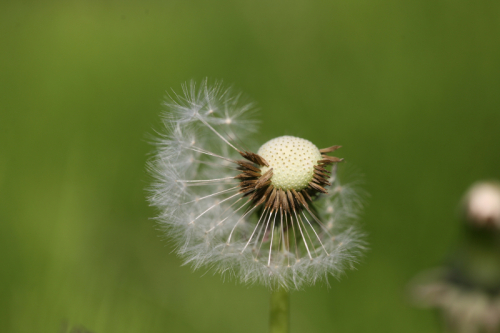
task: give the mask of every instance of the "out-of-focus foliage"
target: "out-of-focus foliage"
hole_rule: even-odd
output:
[[[453,215],[461,194],[475,179],[500,178],[500,19],[500,1],[416,1],[145,1],[3,1],[0,9],[0,332],[58,332],[81,326],[94,333],[131,332],[257,332],[267,330],[268,291],[262,287],[246,287],[183,267],[151,219],[156,213],[146,204],[144,188],[151,182],[143,167],[152,149],[147,134],[160,127],[159,114],[164,91],[189,79],[218,78],[234,84],[259,103],[261,123],[259,142],[284,134],[302,136],[322,147],[339,143],[353,179],[359,178],[358,168],[365,176],[365,189],[372,195],[363,221],[372,248],[361,266],[340,282],[330,280],[331,288],[319,285],[291,295],[292,332],[439,332],[432,314],[411,308],[404,299],[404,285],[416,272],[439,263],[456,243],[459,229]]]

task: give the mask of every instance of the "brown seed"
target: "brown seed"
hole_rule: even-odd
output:
[[[301,193],[296,191],[293,189],[291,190],[293,194],[299,203],[303,205],[306,209],[308,209],[308,205]]]
[[[280,194],[281,204],[285,212],[289,213],[289,206],[286,193],[281,188],[280,190]]]
[[[248,169],[257,173],[260,173],[260,169],[256,167],[250,163],[246,161],[240,160],[235,161],[235,163],[241,166],[239,168],[240,170],[244,170]]]
[[[327,170],[323,167],[323,166],[318,165],[314,166],[315,169],[321,172],[328,174],[332,173],[331,172]]]
[[[295,211],[295,207],[294,200],[292,194],[288,189],[286,192],[288,199],[289,204],[290,204],[292,212],[293,211]]]
[[[307,201],[312,202],[312,200],[307,190],[302,190],[301,192]]]
[[[322,153],[327,153],[332,152],[342,147],[343,146],[337,145],[333,146],[327,148],[324,148],[319,150],[321,154]]]
[[[261,187],[264,187],[267,182],[272,178],[273,173],[273,169],[271,168],[265,173],[259,179],[255,186],[256,188],[257,189]]]
[[[315,182],[310,182],[309,185],[314,189],[318,191],[326,194],[327,193],[329,192],[321,186],[317,184],[313,183]]]
[[[335,156],[322,155],[323,159],[334,163],[341,162],[344,160],[342,158],[334,157]]]
[[[273,189],[271,192],[271,193],[268,199],[267,199],[265,207],[268,208],[273,204],[277,193],[276,189]]]

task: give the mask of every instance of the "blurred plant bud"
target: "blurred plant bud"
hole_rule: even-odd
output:
[[[469,223],[478,227],[490,227],[500,229],[500,184],[496,182],[480,182],[473,185],[465,196],[464,201],[465,216]]]
[[[466,221],[460,243],[443,267],[421,273],[410,285],[411,296],[416,305],[436,309],[439,313],[446,331],[462,333],[489,333],[500,332],[500,186],[498,182],[477,182],[468,190],[462,201],[462,216]]]

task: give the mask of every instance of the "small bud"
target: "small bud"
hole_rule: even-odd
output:
[[[500,228],[500,184],[493,182],[480,182],[473,185],[466,195],[465,200],[465,209],[466,217],[471,224],[478,226],[486,226]]]

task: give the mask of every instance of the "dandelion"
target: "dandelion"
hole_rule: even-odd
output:
[[[500,229],[500,183],[493,181],[488,182],[479,182],[473,185],[466,195],[463,204],[467,221],[472,225],[479,227],[484,226],[488,226],[492,228]]]
[[[241,94],[234,94],[231,89],[223,89],[219,82],[211,86],[205,81],[198,88],[193,82],[183,86],[183,94],[173,94],[165,104],[167,110],[162,121],[168,130],[156,141],[157,153],[148,166],[157,180],[151,191],[150,202],[160,209],[159,223],[176,242],[178,254],[196,269],[203,266],[234,277],[245,283],[261,283],[275,290],[297,289],[327,279],[328,275],[337,276],[347,268],[352,268],[363,248],[361,235],[350,221],[356,218],[360,205],[359,197],[350,186],[341,184],[337,177],[337,164],[344,159],[328,155],[339,149],[338,144],[321,150],[308,140],[291,136],[280,136],[265,143],[256,151],[252,136],[256,131],[256,122],[252,119],[253,105],[244,102]]]
[[[500,184],[496,181],[484,181],[473,184],[462,201],[461,213],[463,231],[461,242],[450,258],[442,267],[421,273],[410,283],[410,290],[413,301],[419,306],[437,309],[448,332],[462,333],[493,332],[500,331],[500,234]]]

